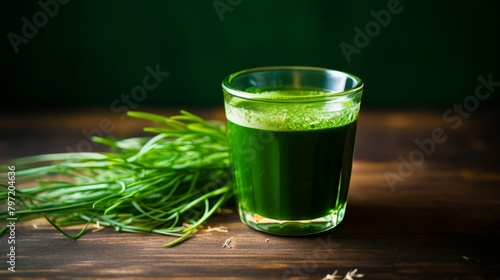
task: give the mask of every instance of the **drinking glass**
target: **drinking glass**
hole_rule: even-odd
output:
[[[339,224],[345,215],[355,141],[356,126],[364,83],[357,77],[351,74],[334,70],[311,67],[285,66],[283,67],[264,67],[245,70],[230,75],[222,81],[233,180],[236,192],[239,214],[243,223],[257,230],[278,235],[308,235],[328,230]]]

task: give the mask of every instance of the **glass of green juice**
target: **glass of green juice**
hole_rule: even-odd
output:
[[[341,222],[345,214],[355,141],[356,126],[364,83],[357,77],[345,72],[315,67],[284,66],[282,67],[264,67],[245,70],[233,74],[224,79],[222,83],[233,179],[236,191],[239,214],[243,223],[257,230],[278,235],[304,235],[318,233],[331,229]]]

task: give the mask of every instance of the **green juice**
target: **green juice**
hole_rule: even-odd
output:
[[[228,108],[228,138],[230,142],[232,166],[238,201],[240,216],[243,222],[257,229],[276,234],[299,235],[322,231],[334,227],[343,219],[347,198],[350,179],[355,139],[358,106],[330,114],[314,114],[312,120],[310,112],[314,109],[291,105],[286,107],[261,112],[237,111],[246,113],[247,117],[239,117],[232,108]],[[292,116],[291,119],[280,121],[280,116]]]

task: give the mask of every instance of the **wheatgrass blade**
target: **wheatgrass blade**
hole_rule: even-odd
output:
[[[109,148],[109,152],[93,153],[62,153],[31,156],[14,160],[18,182],[35,182],[36,186],[20,188],[16,189],[16,198],[19,202],[16,214],[18,222],[43,217],[57,230],[68,238],[78,238],[84,234],[91,223],[112,227],[117,231],[134,232],[151,232],[172,236],[177,238],[163,246],[168,247],[176,245],[188,238],[227,201],[234,195],[228,174],[229,164],[228,151],[224,126],[204,119],[182,110],[180,115],[168,117],[144,112],[128,112],[129,116],[150,121],[161,126],[143,129],[153,134],[152,137],[140,137],[117,140],[113,139],[94,137],[94,141]],[[0,199],[7,202],[8,184],[0,183]],[[64,228],[81,224],[82,228],[75,234],[71,234]],[[9,211],[0,211],[0,220],[9,217]],[[0,231],[2,234],[6,229],[5,225]]]

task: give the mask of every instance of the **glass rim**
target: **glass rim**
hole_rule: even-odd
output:
[[[358,77],[347,72],[320,67],[302,66],[266,66],[262,67],[258,67],[242,70],[231,74],[222,80],[222,86],[223,90],[232,95],[241,98],[256,101],[281,102],[302,102],[327,101],[341,97],[348,98],[362,92],[364,85],[363,81]],[[257,94],[235,89],[231,87],[230,82],[236,77],[253,72],[274,71],[278,70],[293,71],[293,70],[310,71],[314,71],[332,73],[344,75],[344,76],[352,79],[357,83],[351,88],[343,91],[339,91],[314,95],[309,95],[291,98],[279,98],[267,96],[260,96]]]

